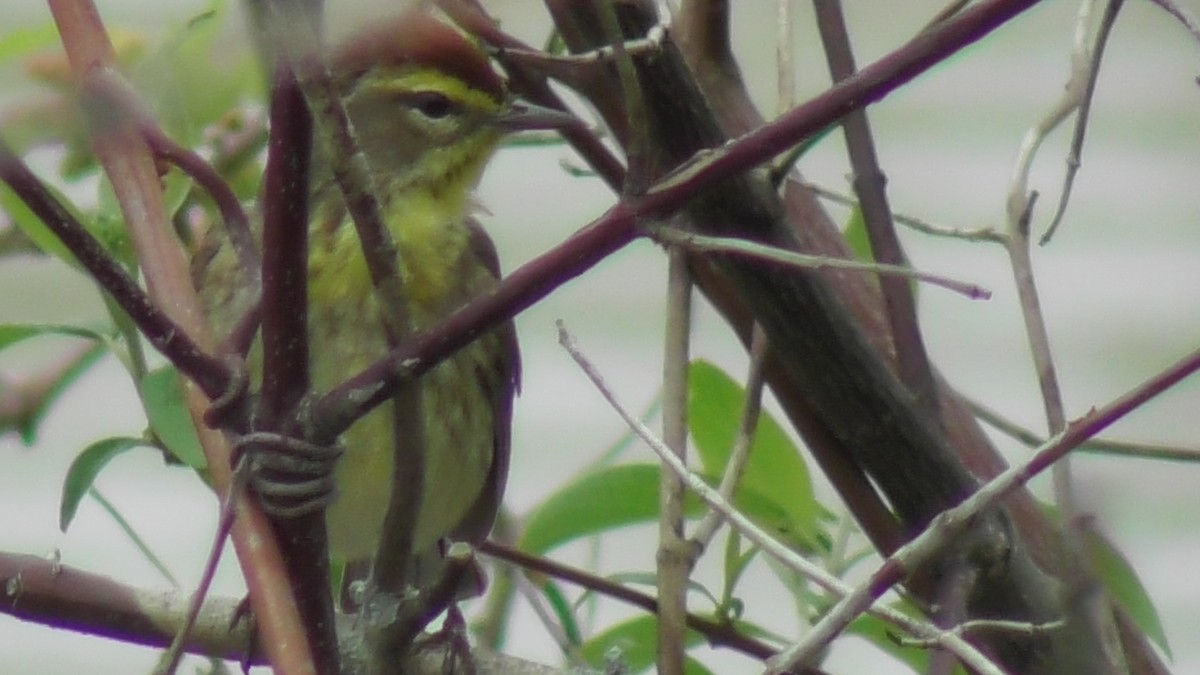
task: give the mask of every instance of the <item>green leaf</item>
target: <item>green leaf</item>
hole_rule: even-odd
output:
[[[80,265],[72,253],[32,210],[4,183],[0,183],[0,208],[25,235],[43,252],[66,263],[74,269],[80,269]],[[70,208],[69,203],[59,196],[59,202]],[[53,194],[58,192],[52,187],[47,186]]]
[[[856,259],[866,262],[875,262],[875,260],[866,227],[864,216],[860,204],[855,204],[852,208],[850,216],[844,229],[843,233]],[[914,279],[909,279],[908,284],[911,293],[916,297],[921,284]]]
[[[85,448],[74,460],[67,471],[63,486],[60,507],[60,530],[66,532],[76,513],[81,500],[92,486],[97,476],[110,460],[132,448],[149,445],[142,439],[125,437],[114,437],[98,441]]]
[[[602,667],[608,658],[614,658],[628,670],[624,672],[636,673],[643,672],[654,666],[657,649],[657,617],[647,615],[637,617],[611,627],[584,643],[580,650],[585,661],[594,667]],[[702,635],[688,629],[685,633],[685,647],[689,648],[703,643]],[[687,672],[708,672],[703,670],[692,671]]]
[[[51,384],[38,403],[37,407],[29,412],[25,419],[21,421],[19,431],[23,443],[27,446],[32,446],[36,441],[39,428],[42,421],[53,406],[61,397],[64,392],[107,353],[109,348],[106,343],[98,343],[81,356],[71,367],[63,371],[58,379]]]
[[[1133,567],[1119,550],[1105,536],[1088,528],[1085,532],[1085,544],[1093,568],[1114,598],[1128,613],[1138,627],[1159,646],[1168,657],[1173,657],[1163,625],[1154,604]]]
[[[151,430],[175,458],[199,471],[207,466],[199,441],[184,399],[182,382],[176,370],[170,366],[163,366],[146,374],[139,383],[139,391]]]
[[[764,412],[760,415],[749,459],[735,495],[735,504],[751,517],[764,522],[794,545],[811,550],[828,542],[828,536],[822,531],[821,522],[829,517],[814,497],[810,475],[798,448],[771,415]],[[698,360],[692,363],[690,373],[688,423],[706,474],[711,477],[721,477],[731,452],[745,398],[744,390],[733,379],[709,362]]]
[[[522,551],[539,554],[572,540],[631,524],[656,520],[659,513],[659,466],[651,464],[627,464],[601,468],[583,475],[548,498],[527,517],[526,527],[519,545]],[[695,499],[689,501],[691,514],[700,512]]]
[[[148,100],[160,123],[171,136],[186,146],[195,146],[200,140],[201,131],[238,105],[239,101],[257,86],[256,72],[248,54],[220,49],[217,42],[226,13],[224,1],[214,0],[184,24],[178,27],[140,63],[131,76],[136,86]]]
[[[54,46],[60,41],[57,29],[53,22],[48,21],[37,26],[15,29],[8,28],[0,38],[0,62],[21,58],[29,56],[42,49]]]

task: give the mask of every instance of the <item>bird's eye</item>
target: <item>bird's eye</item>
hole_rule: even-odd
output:
[[[442,119],[453,113],[456,107],[453,101],[443,94],[437,92],[428,91],[424,92],[414,92],[408,96],[408,104],[415,110],[429,119]]]

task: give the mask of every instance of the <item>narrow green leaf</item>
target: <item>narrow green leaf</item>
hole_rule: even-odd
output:
[[[1125,609],[1138,627],[1159,646],[1168,657],[1173,657],[1166,633],[1153,602],[1133,567],[1120,551],[1101,533],[1088,529],[1086,533],[1085,542],[1093,568],[1117,602]]]
[[[555,615],[559,620],[563,632],[570,644],[577,646],[581,645],[583,641],[581,628],[575,616],[574,609],[574,604],[569,601],[558,585],[552,582],[548,582],[542,585],[542,591]]]
[[[874,260],[872,250],[866,230],[865,220],[860,206],[856,204],[852,209],[846,225],[843,230],[843,234],[855,256],[858,260],[870,262]]]
[[[640,572],[634,572],[620,572],[606,576],[607,580],[623,585],[636,584],[646,586],[651,589],[657,588],[658,574],[652,571]],[[689,592],[698,594],[710,602],[715,607],[719,606],[720,602],[710,590],[698,581],[689,578],[685,586]]]
[[[63,324],[0,324],[0,351],[26,339],[46,335],[56,335],[82,338],[105,343],[111,338],[111,328],[106,333],[104,329]]]
[[[742,550],[742,539],[735,529],[731,528],[727,537],[724,554],[723,572],[724,576],[723,581],[724,585],[722,599],[719,605],[720,611],[726,616],[739,619],[741,612],[741,601],[736,598],[734,594],[738,582],[759,550],[756,546],[751,545]]]
[[[774,529],[792,543],[803,548],[815,548],[829,541],[820,524],[829,515],[815,499],[809,473],[798,448],[770,414],[763,412],[760,416],[751,453],[735,497],[734,503],[755,519],[766,519]],[[730,455],[744,402],[744,391],[733,379],[709,362],[697,360],[691,366],[688,418],[690,430],[707,476],[721,477]]]
[[[93,485],[88,491],[92,498],[104,509],[143,556],[164,578],[173,588],[179,588],[180,585],[163,560],[153,551],[149,545],[133,527],[116,506],[111,502]]]
[[[97,343],[83,354],[68,368],[61,373],[59,379],[52,383],[37,402],[38,406],[17,419],[15,415],[0,424],[0,432],[15,429],[26,446],[31,446],[36,442],[39,426],[46,414],[59,399],[64,391],[104,355],[112,345],[111,328],[107,330],[88,327],[57,324],[0,324],[0,351],[28,339],[50,335],[82,338]]]
[[[865,262],[874,262],[875,260],[866,227],[864,216],[860,205],[854,204],[850,216],[844,229],[843,234],[856,258]],[[921,284],[914,279],[909,279],[910,292],[916,297],[919,292]]]
[[[176,370],[169,365],[148,372],[139,384],[139,391],[151,429],[175,458],[197,470],[204,469],[207,465],[183,396],[182,382]]]
[[[35,409],[31,410],[25,418],[19,422],[19,432],[23,443],[28,447],[35,443],[40,425],[49,411],[67,389],[104,356],[108,351],[108,343],[96,343],[69,368],[62,372],[60,376],[48,389],[42,397]]]
[[[60,506],[60,530],[65,532],[75,516],[79,505],[100,472],[110,460],[132,448],[147,445],[143,439],[124,437],[112,437],[95,442],[80,452],[69,468],[64,481]]]
[[[656,520],[659,512],[659,466],[651,464],[627,464],[600,468],[587,473],[549,497],[528,516],[519,548],[538,555],[571,540],[631,524]],[[699,513],[699,509],[694,500],[689,500],[691,514]]]

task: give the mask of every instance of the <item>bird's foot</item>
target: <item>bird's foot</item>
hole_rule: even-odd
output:
[[[291,518],[307,514],[327,506],[335,494],[334,466],[344,450],[340,445],[320,445],[307,440],[273,432],[256,431],[237,437],[234,447],[234,464],[238,472],[244,472],[249,486],[258,495],[263,508],[269,514],[276,517]]]

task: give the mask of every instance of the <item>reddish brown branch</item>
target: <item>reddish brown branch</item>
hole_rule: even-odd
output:
[[[865,109],[850,112],[842,122],[848,154],[853,172],[853,183],[863,217],[873,257],[880,263],[898,265],[908,264],[896,232],[885,188],[886,178],[879,164],[874,141]],[[915,301],[909,281],[893,276],[881,276],[879,280],[896,356],[897,370],[901,380],[917,398],[920,407],[931,419],[940,420],[941,416],[936,384],[919,326]],[[840,82],[853,75],[856,69],[848,32],[839,0],[817,0],[814,4],[819,29],[833,81]]]
[[[83,91],[93,147],[114,188],[134,244],[152,302],[178,323],[178,329],[160,333],[167,342],[189,336],[197,342],[197,351],[211,346],[214,342],[193,289],[182,249],[170,228],[153,157],[134,121],[98,96],[96,72],[116,68],[112,47],[94,4],[80,0],[51,0],[50,6],[75,77]],[[312,660],[303,629],[292,600],[279,551],[269,527],[261,513],[240,494],[228,495],[230,482],[229,451],[223,436],[205,427],[199,420],[209,401],[194,388],[188,388],[187,398],[217,491],[235,500],[238,517],[235,523],[234,538],[256,616],[264,636],[264,643],[277,672],[293,675],[312,672]],[[210,397],[223,392],[231,380],[226,369],[220,368],[221,381],[206,381],[203,371],[195,376]]]
[[[657,614],[659,602],[653,597],[612,581],[540,556],[535,556],[490,540],[481,543],[479,550],[484,554],[517,566],[527,571],[538,573],[570,583],[639,608],[650,614]],[[755,658],[764,660],[776,654],[778,650],[754,638],[739,632],[731,625],[688,613],[686,617],[687,626],[703,635],[714,647],[725,647]],[[821,675],[824,671],[814,668],[805,668],[796,672],[806,675]]]
[[[0,611],[26,621],[157,648],[167,648],[184,614],[186,598],[176,592],[156,592],[132,588],[102,576],[85,572],[44,558],[15,554],[0,554],[0,587],[6,590],[0,597]],[[252,639],[245,620],[238,620],[237,600],[213,600],[205,604],[204,618],[190,634],[184,649],[192,653],[262,664],[262,642]]]

